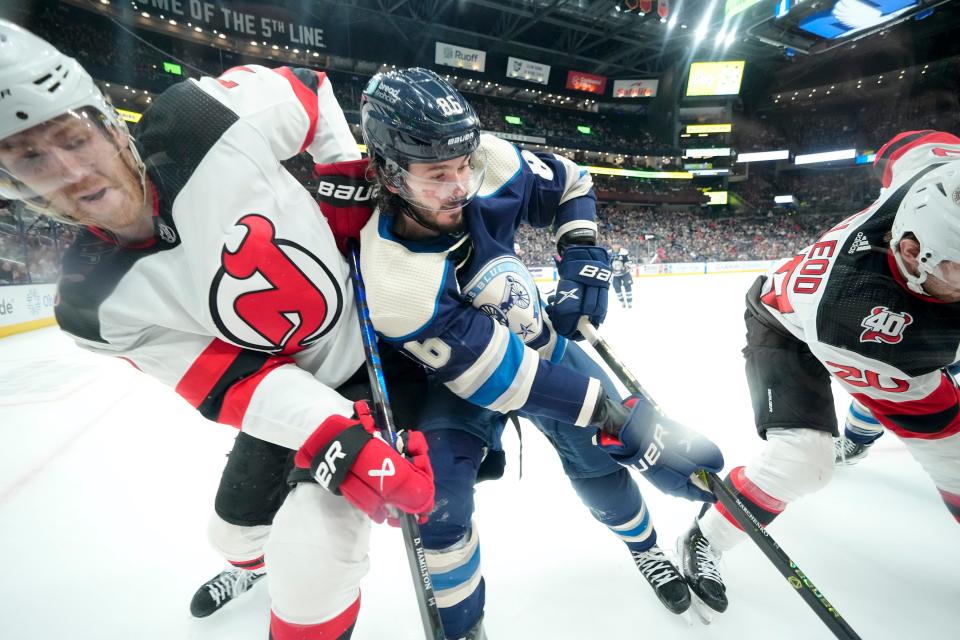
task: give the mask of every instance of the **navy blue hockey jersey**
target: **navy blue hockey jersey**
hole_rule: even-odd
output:
[[[600,381],[556,364],[562,356],[567,340],[554,332],[532,276],[514,252],[514,235],[522,221],[537,227],[551,227],[556,238],[576,229],[595,229],[595,200],[590,175],[571,161],[552,154],[536,154],[486,134],[480,141],[487,158],[487,171],[478,196],[464,210],[466,233],[459,237],[445,236],[419,241],[400,239],[393,232],[394,212],[376,211],[362,232],[361,267],[366,279],[371,318],[378,332],[389,341],[402,344],[405,351],[427,366],[451,391],[477,405],[500,412],[515,410],[551,417],[583,426],[588,423],[600,394]]]

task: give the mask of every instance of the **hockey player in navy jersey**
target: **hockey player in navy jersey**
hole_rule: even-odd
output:
[[[701,501],[711,498],[689,479],[695,468],[722,468],[722,455],[711,442],[655,413],[650,405],[634,397],[622,404],[606,374],[573,342],[581,317],[598,324],[604,319],[610,274],[607,250],[596,246],[595,199],[589,174],[561,156],[528,152],[493,136],[481,135],[474,110],[450,84],[429,70],[413,69],[374,76],[362,94],[362,133],[371,157],[368,175],[376,182],[378,208],[361,233],[361,260],[373,322],[381,335],[428,368],[436,385],[428,397],[420,425],[425,430],[436,479],[438,506],[421,530],[446,632],[450,638],[481,638],[485,588],[480,566],[480,536],[473,517],[473,487],[478,477],[489,473],[506,412],[516,412],[531,419],[555,447],[575,490],[597,519],[627,545],[644,577],[670,611],[683,612],[690,604],[688,588],[656,544],[656,534],[639,490],[623,465],[635,464],[661,490]],[[557,242],[559,280],[554,301],[545,306],[529,272],[514,253],[514,235],[520,223],[552,228]],[[620,437],[603,439],[600,447],[591,443],[598,430]],[[476,405],[465,411],[459,397]]]
[[[633,263],[630,257],[628,250],[618,244],[614,244],[612,248],[611,257],[612,283],[617,297],[620,303],[623,308],[632,308],[633,296],[632,288],[633,280],[632,273]]]
[[[80,64],[16,25],[0,19],[0,197],[17,199],[66,223],[84,226],[65,257],[56,308],[57,322],[82,348],[121,358],[172,387],[205,417],[240,429],[218,493],[211,538],[225,556],[243,569],[256,570],[265,560],[270,571],[271,608],[269,633],[273,640],[344,640],[350,636],[360,607],[359,581],[367,571],[370,519],[380,522],[394,509],[422,515],[433,509],[433,482],[422,434],[410,433],[406,440],[407,459],[375,436],[369,409],[361,401],[366,378],[348,268],[314,199],[279,163],[306,149],[319,163],[358,158],[357,148],[325,74],[305,69],[239,67],[219,77],[181,82],[159,95],[141,119],[136,142]],[[296,486],[286,495],[281,472],[289,462]],[[373,476],[389,463],[395,474]],[[155,460],[159,472],[171,463]],[[150,458],[147,449],[131,454]]]
[[[758,433],[766,442],[761,454],[746,465],[733,468],[726,481],[762,524],[769,524],[792,502],[826,486],[836,465],[833,438],[839,434],[830,383],[833,378],[855,398],[856,423],[873,419],[899,437],[933,481],[949,512],[960,522],[960,391],[948,370],[960,349],[960,138],[936,130],[901,133],[879,150],[875,163],[882,176],[882,195],[869,207],[836,225],[811,246],[778,264],[756,282],[747,294],[745,320],[747,328],[746,369]],[[715,561],[746,536],[720,504],[703,513],[678,542],[687,579],[705,602],[721,612],[727,605],[726,592]]]

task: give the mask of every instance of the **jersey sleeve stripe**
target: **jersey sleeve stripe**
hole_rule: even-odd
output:
[[[229,388],[224,395],[222,407],[217,418],[217,422],[238,428],[240,428],[254,393],[265,377],[278,367],[293,363],[293,359],[274,357],[269,360],[254,374],[244,378]]]
[[[215,338],[195,360],[175,387],[176,392],[184,398],[191,406],[198,408],[209,395],[212,389],[233,363],[240,352],[240,348]]]
[[[277,366],[294,362],[289,358],[274,357],[267,353],[245,350],[215,338],[197,358],[176,385],[175,390],[206,418],[239,428],[254,391],[266,375]]]
[[[520,366],[510,386],[490,407],[493,410],[503,413],[519,409],[526,404],[537,373],[540,359],[537,351],[526,347],[523,351],[523,358]]]
[[[590,376],[584,401],[582,404],[581,409],[575,421],[576,426],[586,426],[593,415],[598,400],[600,395],[601,388],[600,381]]]
[[[307,133],[301,147],[300,152],[306,150],[313,140],[315,135],[319,113],[319,106],[317,91],[326,78],[325,74],[321,72],[315,72],[303,69],[292,69],[288,67],[280,67],[272,70],[289,82],[294,93],[306,112],[309,119],[309,125]]]
[[[492,373],[483,383],[467,400],[473,403],[486,407],[491,407],[510,388],[517,376],[523,363],[525,348],[521,340],[514,334],[508,332],[506,348],[502,358]]]
[[[454,379],[447,383],[447,387],[454,393],[461,397],[471,397],[493,373],[504,357],[509,341],[508,329],[499,325],[495,325],[492,335],[484,350],[471,366]],[[496,322],[490,319],[491,324]]]

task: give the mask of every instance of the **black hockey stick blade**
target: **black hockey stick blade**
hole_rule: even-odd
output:
[[[837,610],[791,559],[761,525],[749,510],[724,483],[716,474],[702,470],[698,472],[700,482],[712,492],[750,538],[812,610],[839,640],[860,640],[858,634],[854,631]],[[599,334],[597,329],[583,317],[578,325],[580,332],[629,391],[643,396],[656,408],[656,403],[622,361]]]
[[[366,291],[360,269],[359,246],[356,240],[349,240],[349,258],[352,281],[374,406],[376,424],[387,442],[397,448],[397,436],[375,333],[369,313],[366,297]],[[416,517],[410,514],[400,513],[399,519],[426,639],[431,640],[444,640],[445,636],[431,578],[427,567],[425,551]]]

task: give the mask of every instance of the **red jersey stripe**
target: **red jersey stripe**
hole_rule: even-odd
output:
[[[243,379],[231,386],[224,395],[223,403],[217,421],[220,423],[240,428],[253,394],[259,385],[268,374],[276,368],[283,365],[294,363],[293,358],[270,358],[256,373]]]
[[[314,139],[319,115],[319,106],[317,92],[309,88],[287,67],[272,69],[276,73],[288,80],[296,96],[308,115],[310,124],[300,151],[304,152]],[[317,89],[321,86],[326,79],[326,75],[322,72],[316,72],[318,78]]]
[[[240,353],[241,349],[218,339],[214,339],[193,363],[176,386],[175,391],[187,400],[193,407],[198,408],[207,398],[217,383]]]

